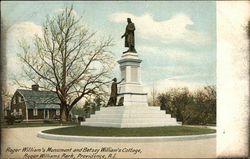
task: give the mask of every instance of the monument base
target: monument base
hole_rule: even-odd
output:
[[[147,99],[147,93],[134,93],[128,92],[130,93],[122,93],[118,94],[117,100],[118,98],[117,102],[121,99],[119,98],[123,98],[124,101],[122,105],[131,106],[137,107],[138,105],[143,106],[148,106]]]
[[[182,125],[181,122],[177,122],[175,118],[172,118],[170,114],[165,114],[165,111],[161,110],[160,111],[160,107],[152,106],[124,106],[116,107],[118,106],[114,107],[109,107],[105,108],[103,107],[89,118],[87,118],[85,122],[81,122],[81,126],[105,127],[127,128],[144,127],[151,127],[172,126],[178,126]]]

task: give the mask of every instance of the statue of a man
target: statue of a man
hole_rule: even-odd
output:
[[[117,93],[118,95],[117,90],[117,85],[121,83],[124,79],[123,79],[119,82],[118,83],[116,78],[114,78],[113,81],[111,88],[111,93],[107,106],[116,106],[117,98]]]
[[[121,38],[125,37],[125,47],[126,47],[130,48],[126,51],[122,53],[132,52],[136,53],[135,46],[135,39],[134,35],[135,27],[134,22],[133,24],[130,18],[127,18],[127,20],[128,24],[127,24],[125,32],[121,37]]]

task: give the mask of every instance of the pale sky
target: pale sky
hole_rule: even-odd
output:
[[[153,86],[160,90],[175,87],[182,87],[197,88],[209,84],[216,85],[216,7],[215,2],[195,2],[189,1],[173,2],[169,1],[153,2],[146,1],[132,2],[121,2],[113,1],[105,2],[101,1],[91,2],[80,1],[76,2],[61,2],[57,1],[51,2],[44,1],[34,2],[30,1],[20,2],[21,1],[13,2],[3,1],[1,7],[2,17],[6,27],[8,28],[7,33],[7,44],[8,72],[19,74],[18,73],[21,69],[15,54],[21,50],[18,47],[17,41],[23,38],[30,39],[35,34],[41,34],[41,27],[47,15],[53,14],[62,8],[69,7],[73,4],[75,12],[82,17],[91,30],[97,31],[98,35],[108,35],[112,36],[116,45],[110,49],[115,55],[117,61],[124,51],[128,49],[124,47],[124,39],[119,38],[124,32],[126,25],[126,18],[130,17],[134,23],[136,28],[135,34],[136,42],[135,47],[138,53],[139,57],[143,60],[141,66],[142,82],[148,92]],[[120,77],[120,73],[118,65],[112,74],[117,77]]]

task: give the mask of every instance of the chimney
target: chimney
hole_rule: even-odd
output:
[[[39,90],[39,85],[37,84],[33,84],[32,86],[32,90],[37,91]]]

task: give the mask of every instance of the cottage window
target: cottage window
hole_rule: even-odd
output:
[[[22,109],[19,109],[19,115],[22,115]]]
[[[21,103],[21,97],[19,95],[18,100],[18,102]]]
[[[16,98],[14,96],[13,100],[13,104],[16,104]]]
[[[58,108],[56,111],[56,115],[59,116],[60,114],[60,110]]]
[[[38,114],[37,109],[33,109],[33,116],[37,116]]]
[[[16,113],[16,109],[13,110],[13,114],[15,117]]]

